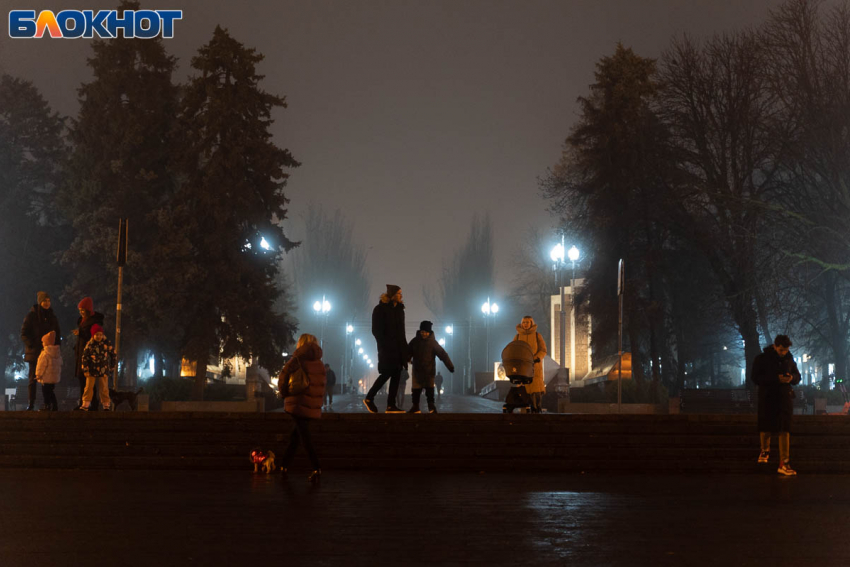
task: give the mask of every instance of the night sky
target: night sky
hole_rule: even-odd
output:
[[[292,172],[287,192],[292,201],[290,234],[297,239],[303,235],[297,218],[311,200],[341,210],[356,223],[356,238],[366,246],[375,299],[387,282],[404,287],[410,325],[431,316],[423,304],[422,284],[434,284],[442,264],[466,238],[472,214],[489,212],[494,225],[498,295],[510,289],[511,256],[530,225],[552,228],[554,222],[538,192],[537,178],[558,161],[561,147],[577,115],[576,97],[586,94],[598,58],[612,54],[618,41],[645,57],[658,57],[673,35],[683,33],[698,37],[739,29],[761,21],[780,0],[419,1],[239,2],[220,0],[142,2],[142,8],[185,10],[166,49],[180,59],[176,82],[185,80],[191,55],[210,38],[216,23],[228,28],[235,38],[267,56],[259,70],[266,75],[265,90],[286,96],[289,108],[279,113],[274,129],[276,142],[304,164]],[[58,112],[73,116],[77,110],[76,87],[91,78],[86,64],[90,40],[11,40],[5,30],[0,36],[0,70],[33,81]],[[49,5],[0,0],[5,27],[10,9],[62,9],[65,1]],[[75,9],[110,9],[118,3],[90,0]]]

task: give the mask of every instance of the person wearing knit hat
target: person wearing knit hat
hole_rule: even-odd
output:
[[[437,413],[434,396],[436,368],[436,357],[441,360],[450,372],[454,373],[454,366],[447,353],[435,338],[430,321],[421,321],[417,335],[409,342],[408,349],[412,364],[412,406],[408,413],[420,414],[419,403],[423,389],[425,390],[429,413]]]
[[[85,297],[78,303],[78,308],[80,316],[77,321],[77,327],[72,333],[76,335],[75,356],[74,375],[77,379],[79,384],[79,397],[77,407],[82,406],[82,400],[87,380],[85,374],[82,369],[82,362],[83,352],[86,346],[92,337],[91,329],[95,325],[103,326],[104,320],[103,313],[95,312],[92,297]],[[90,409],[92,412],[98,408],[99,396],[95,390]]]
[[[36,373],[37,381],[42,384],[42,390],[44,405],[41,411],[58,411],[58,401],[54,391],[55,386],[60,380],[62,364],[62,357],[60,348],[56,343],[56,331],[52,331],[42,337],[43,349],[37,362]]]
[[[92,338],[85,347],[83,353],[82,368],[86,378],[86,383],[83,395],[82,404],[78,409],[89,412],[95,389],[98,390],[104,411],[111,411],[111,405],[108,387],[109,376],[113,374],[116,364],[116,355],[112,345],[103,332],[103,328],[98,324],[93,324],[91,328]]]
[[[61,343],[61,332],[58,320],[52,309],[50,294],[40,290],[37,294],[37,301],[25,317],[21,330],[21,338],[25,346],[25,360],[29,366],[28,403],[27,411],[34,411],[38,386],[36,375],[37,362],[43,349],[42,338],[52,331],[55,332],[57,344]]]
[[[387,407],[386,413],[403,413],[396,404],[402,368],[407,367],[407,343],[405,333],[404,308],[402,289],[398,285],[386,284],[387,293],[381,295],[378,305],[373,309],[372,318],[372,333],[376,340],[378,357],[378,377],[367,394],[363,402],[370,413],[377,413],[377,408],[374,399],[378,391],[389,381],[389,387]]]

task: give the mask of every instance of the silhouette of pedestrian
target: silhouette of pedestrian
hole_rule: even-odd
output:
[[[404,322],[404,305],[401,287],[387,284],[387,292],[381,295],[380,301],[373,311],[372,318],[372,333],[376,340],[378,355],[378,367],[379,375],[363,401],[370,413],[377,413],[378,409],[374,402],[374,398],[378,391],[389,381],[389,388],[386,413],[403,413],[396,405],[397,394],[402,368],[406,367],[408,359]]]

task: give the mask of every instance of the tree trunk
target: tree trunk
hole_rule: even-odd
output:
[[[205,356],[198,359],[196,366],[196,370],[194,380],[192,394],[192,401],[203,401],[204,397],[204,392],[206,381],[206,373],[208,362],[208,357]]]
[[[154,368],[152,378],[157,379],[161,379],[163,376],[163,372],[164,358],[162,352],[158,349],[154,349],[152,354],[154,359]]]

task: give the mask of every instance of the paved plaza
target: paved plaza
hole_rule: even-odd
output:
[[[556,565],[579,566],[649,565],[654,566],[847,566],[850,562],[846,536],[850,506],[850,483],[846,476],[706,475],[645,475],[461,474],[398,472],[327,472],[319,486],[308,485],[305,470],[296,471],[285,481],[278,475],[254,475],[246,461],[246,472],[219,472],[35,470],[0,470],[0,565],[7,567],[57,566],[284,565]]]

